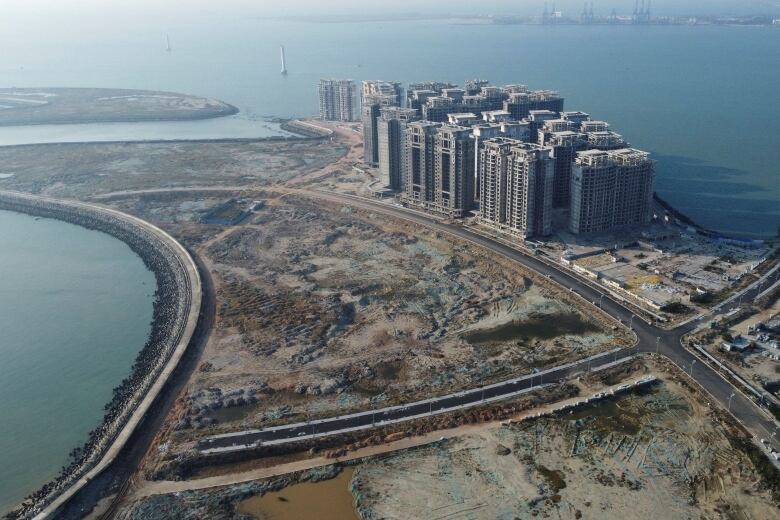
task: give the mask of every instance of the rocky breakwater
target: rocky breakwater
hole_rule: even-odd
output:
[[[58,477],[43,486],[9,514],[10,518],[46,517],[68,501],[82,487],[110,465],[152,404],[189,344],[196,326],[201,302],[201,288],[199,275],[191,258],[184,248],[163,231],[139,219],[110,209],[79,203],[0,191],[0,209],[60,220],[105,233],[125,242],[144,262],[155,275],[157,284],[151,332],[145,345],[138,355],[129,374],[113,391],[112,399],[105,407],[105,414],[100,425],[90,433],[86,442],[72,451],[70,463],[63,467]]]

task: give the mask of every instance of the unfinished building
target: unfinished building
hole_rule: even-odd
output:
[[[361,119],[363,128],[364,146],[364,162],[375,167],[379,162],[378,137],[378,120],[380,116],[380,112],[383,107],[400,106],[402,98],[403,89],[400,83],[376,80],[367,80],[362,82],[361,97]]]
[[[469,112],[477,114],[484,112],[504,110],[508,112],[511,118],[518,121],[528,116],[531,110],[555,109],[562,110],[564,99],[551,91],[528,91],[524,85],[511,85],[506,87],[492,86],[485,80],[472,80],[467,82],[465,90],[448,86],[437,91],[433,89],[426,91],[417,90],[412,94],[408,106],[420,109],[423,119],[438,122],[445,122],[450,114]],[[521,96],[526,104],[524,111],[513,105],[514,111],[507,108],[507,102],[511,100],[515,96]],[[443,84],[430,85],[437,87]]]
[[[434,137],[441,124],[423,121],[415,121],[407,124],[404,133],[403,166],[404,184],[404,199],[407,204],[420,207],[424,207],[429,202],[433,200],[433,157]]]
[[[379,164],[381,183],[394,190],[402,191],[404,203],[451,217],[464,216],[478,200],[482,222],[521,237],[549,235],[552,231],[552,208],[569,209],[569,228],[576,233],[596,233],[645,224],[650,221],[654,165],[644,152],[629,149],[626,140],[602,121],[593,121],[588,113],[577,111],[563,111],[564,100],[557,92],[546,90],[531,91],[524,85],[491,86],[486,80],[469,80],[463,89],[444,82],[410,84],[406,110],[398,107],[400,85],[387,82],[364,82],[364,128],[366,163]]]
[[[601,121],[588,120],[580,122],[580,131],[584,133],[601,132],[608,131],[609,127],[608,123]]]
[[[546,124],[559,118],[558,113],[550,110],[532,110],[529,114],[526,119],[529,123],[530,127],[530,138],[531,142],[538,142],[540,133],[542,132]],[[569,128],[568,123],[564,122],[564,128]]]
[[[395,191],[402,191],[404,187],[403,170],[402,165],[404,142],[404,131],[407,123],[418,119],[417,110],[413,109],[396,107],[385,107],[380,110],[380,116],[377,122],[378,144],[378,155],[380,178],[383,185]]]
[[[629,148],[611,151],[610,155],[617,165],[618,171],[616,182],[615,216],[614,227],[644,226],[650,223],[652,216],[652,206],[655,162],[650,159],[647,152]]]
[[[540,133],[539,144],[552,149],[552,154],[555,159],[555,166],[553,184],[553,207],[560,208],[568,208],[570,204],[570,190],[572,169],[577,152],[587,149],[587,140],[586,135],[578,132],[570,131],[545,132]]]
[[[404,201],[408,204],[430,211],[452,217],[461,217],[472,208],[474,197],[474,141],[471,137],[471,128],[420,121],[416,121],[407,124],[405,132],[404,164],[405,190]]]
[[[461,217],[473,207],[474,195],[474,142],[471,137],[471,128],[450,125],[442,125],[436,134],[434,141],[434,194],[432,210],[453,217]]]
[[[594,131],[586,132],[588,143],[588,147],[592,149],[605,150],[615,150],[625,148],[628,144],[622,136],[614,132],[604,130],[606,131]]]
[[[491,86],[489,80],[473,79],[471,80],[465,80],[464,87],[467,95],[476,95],[480,93],[483,87]]]
[[[456,85],[446,82],[424,82],[412,83],[408,85],[406,107],[421,110],[423,106],[429,98],[441,95],[442,91],[446,89],[456,88]]]
[[[551,155],[551,149],[542,146],[505,138],[496,138],[485,141],[480,149],[477,164],[480,181],[480,203],[479,220],[484,224],[495,229],[523,238],[549,235],[552,231],[552,192],[555,159]]]
[[[395,96],[396,104],[400,104],[401,100],[403,97],[403,88],[400,82],[380,80],[366,80],[362,81],[361,96],[363,100],[371,96]]]
[[[379,165],[379,146],[378,123],[382,108],[396,106],[398,106],[398,97],[394,95],[384,94],[371,94],[363,99],[361,111],[361,116],[363,133],[364,151],[364,163],[374,166]]]
[[[648,225],[652,216],[652,197],[654,181],[654,163],[646,152],[628,148],[608,151],[602,150],[590,150],[577,153],[571,183],[571,198],[570,231],[577,234],[600,233],[628,227]]]
[[[319,86],[319,95],[320,119],[328,121],[355,121],[355,84],[353,80],[347,79],[321,79]]]
[[[564,99],[558,92],[549,90],[538,90],[536,91],[516,91],[509,93],[508,98],[503,104],[503,108],[511,114],[514,119],[519,120],[527,118],[532,110],[548,110],[558,113],[562,111],[564,107]]]
[[[576,234],[596,233],[606,231],[612,228],[614,213],[615,187],[617,171],[616,164],[606,151],[596,150],[588,150],[577,154],[572,174],[571,189],[570,231]]]

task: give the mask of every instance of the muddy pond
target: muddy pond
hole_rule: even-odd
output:
[[[465,333],[462,337],[471,344],[484,344],[520,340],[543,339],[549,339],[565,335],[582,335],[600,330],[596,325],[584,319],[579,313],[560,313],[558,314],[544,314],[532,315],[528,319],[509,322],[493,328],[477,330]]]
[[[306,482],[293,485],[276,492],[270,492],[263,495],[250,498],[239,503],[237,513],[247,515],[260,520],[359,520],[353,506],[353,498],[349,488],[353,472],[353,468],[346,468],[338,476],[332,479],[314,483]]]

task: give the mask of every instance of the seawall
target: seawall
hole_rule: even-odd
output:
[[[144,262],[155,275],[157,288],[151,332],[145,346],[138,355],[130,373],[114,391],[112,401],[107,404],[103,422],[92,432],[75,460],[56,478],[31,495],[13,514],[18,518],[46,518],[52,515],[85,485],[110,466],[146,413],[186,350],[195,330],[201,306],[201,282],[195,263],[185,249],[164,231],[140,219],[111,209],[79,202],[60,200],[0,190],[0,209],[60,220],[105,233],[125,242]]]

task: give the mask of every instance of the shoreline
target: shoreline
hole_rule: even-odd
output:
[[[110,209],[79,202],[54,199],[0,190],[0,209],[39,217],[55,219],[107,234],[126,243],[154,274],[157,284],[152,326],[147,342],[138,355],[130,373],[114,390],[114,399],[107,404],[104,419],[80,449],[81,456],[56,477],[28,496],[20,506],[7,513],[9,518],[45,518],[55,513],[93,479],[102,473],[112,463],[144,417],[186,351],[194,334],[201,307],[201,282],[197,267],[188,252],[164,231],[138,218]]]
[[[111,119],[83,119],[21,122],[0,122],[0,128],[47,126],[52,125],[56,126],[63,125],[100,124],[158,122],[183,122],[205,120],[234,116],[240,113],[240,109],[231,104],[225,103],[228,109],[223,112],[215,112],[212,114],[185,114],[175,117],[155,117],[127,116]]]
[[[94,141],[76,141],[10,144],[0,144],[0,148],[8,149],[43,146],[90,145],[142,144],[179,143],[243,143],[276,142],[312,141],[328,139],[332,136],[333,132],[314,125],[308,125],[298,120],[284,120],[280,122],[280,129],[295,135],[289,136],[277,135],[262,137],[233,137],[211,138],[184,138],[162,139],[116,140]],[[20,125],[24,126],[37,126],[35,125]]]
[[[45,100],[39,104],[16,106],[12,105],[9,110],[0,110],[0,127],[118,123],[196,121],[232,116],[240,112],[238,107],[220,100],[175,92],[159,90],[76,87],[0,87],[0,97],[7,96],[10,100],[44,96]],[[206,105],[194,108],[166,107],[157,108],[156,112],[149,111],[150,103],[146,103],[140,110],[132,105],[116,107],[109,111],[103,102],[114,101],[121,103],[124,98],[136,100],[143,97],[156,100],[163,99],[175,99],[181,102],[198,101]]]
[[[706,227],[698,223],[690,217],[661,197],[658,192],[653,191],[653,200],[682,224],[689,226],[694,229],[699,234],[708,238],[713,239],[722,238],[720,239],[734,240],[746,243],[750,241],[762,242],[771,245],[778,241],[780,236],[761,235],[745,236],[738,236],[732,233],[715,230]]]

